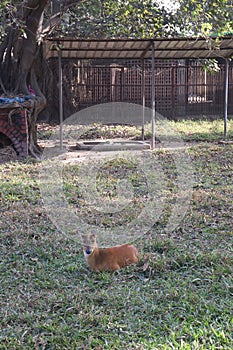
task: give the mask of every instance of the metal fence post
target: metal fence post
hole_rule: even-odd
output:
[[[151,120],[152,126],[152,144],[151,142],[152,151],[155,147],[155,45],[153,40],[151,41],[152,57],[151,55],[152,61],[152,92],[151,96],[152,112],[152,116]]]
[[[60,126],[60,149],[63,150],[63,92],[62,75],[62,63],[61,56],[62,58],[61,50],[59,50],[58,53],[58,60],[59,78],[59,108]]]
[[[227,131],[228,113],[228,102],[229,84],[229,59],[226,59],[225,64],[226,69],[225,70],[225,95],[224,112],[224,137],[226,140],[227,136]]]

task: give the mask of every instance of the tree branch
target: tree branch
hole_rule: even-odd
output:
[[[78,4],[79,3],[83,3],[88,1],[86,0],[54,0],[53,3],[53,9],[54,11],[51,18],[44,23],[42,30],[42,35],[44,36],[50,34],[56,26],[58,26],[60,22],[65,11],[72,6],[74,6]]]
[[[60,4],[63,11],[65,11],[68,7],[73,6],[79,3],[85,2],[88,0],[58,0],[58,1]]]
[[[59,25],[59,24],[61,20],[61,13],[59,12],[55,14],[52,17],[44,23],[41,34],[44,36],[50,34],[57,25]]]

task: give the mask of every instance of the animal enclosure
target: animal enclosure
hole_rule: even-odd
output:
[[[95,61],[62,59],[63,77],[64,111],[65,118],[78,111],[91,106],[98,104],[110,102],[126,102],[138,104],[142,104],[143,93],[142,89],[143,83],[143,79],[145,79],[145,103],[147,107],[151,107],[151,60],[145,60],[144,67],[141,60],[108,62],[110,61]],[[204,69],[198,60],[157,60],[155,67],[155,89],[156,111],[169,119],[173,119],[189,117],[200,118],[204,116],[209,118],[222,117],[224,112],[225,76],[225,66],[224,61],[219,61],[219,70],[213,72]],[[57,60],[51,59],[49,63],[53,78],[50,84],[53,95],[48,98],[49,111],[48,109],[49,119],[55,119],[55,115],[58,115],[58,90],[57,85],[58,77]],[[231,61],[229,69],[229,97],[233,92],[233,65]],[[233,100],[229,98],[228,112],[230,116],[233,114]]]

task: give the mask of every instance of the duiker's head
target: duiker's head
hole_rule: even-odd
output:
[[[82,242],[83,250],[85,257],[87,257],[91,255],[97,246],[96,238],[97,238],[96,234],[83,234],[82,237]]]

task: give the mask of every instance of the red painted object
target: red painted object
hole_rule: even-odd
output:
[[[8,137],[11,141],[19,157],[23,158],[28,156],[28,133],[27,112],[25,109],[15,108],[14,109],[10,108],[0,108],[0,132]]]

